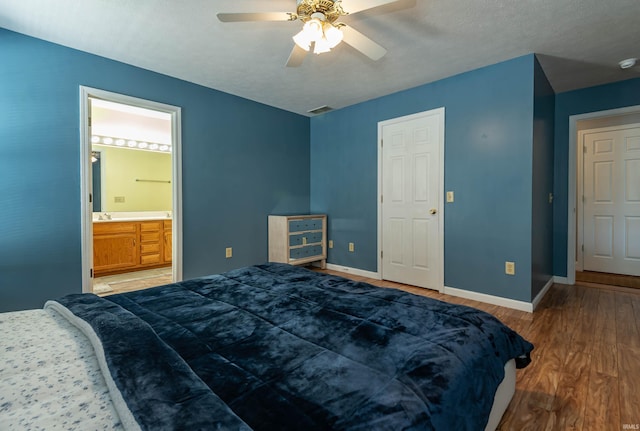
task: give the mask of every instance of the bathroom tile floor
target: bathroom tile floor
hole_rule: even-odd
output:
[[[170,283],[172,282],[172,269],[170,266],[161,268],[139,271],[108,276],[98,277],[94,279],[93,292],[97,295],[102,296],[143,289]]]

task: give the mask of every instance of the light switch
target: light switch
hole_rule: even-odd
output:
[[[329,240],[328,243],[329,248],[332,249],[333,247],[333,240]]]
[[[447,191],[446,194],[446,199],[447,203],[451,203],[454,202],[454,192],[452,191]]]
[[[350,242],[349,245],[349,250],[350,252],[354,252],[354,243]]]
[[[232,249],[233,248],[229,247],[227,248],[226,249],[226,258],[231,258],[232,256]]]

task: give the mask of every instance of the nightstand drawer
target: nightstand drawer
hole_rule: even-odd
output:
[[[322,245],[313,245],[315,246],[310,246],[295,248],[290,249],[290,259],[299,259],[306,258],[314,256],[322,256]]]
[[[321,243],[323,235],[322,232],[307,232],[309,233],[290,235],[289,246],[296,246],[317,243]]]
[[[299,220],[289,220],[289,232],[298,232],[314,230],[322,230],[322,219],[303,219]]]

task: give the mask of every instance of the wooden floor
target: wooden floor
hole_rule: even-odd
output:
[[[498,428],[502,431],[511,430],[575,430],[598,431],[640,429],[640,291],[624,288],[602,288],[554,284],[533,314],[441,294],[430,290],[325,270],[321,272],[332,273],[384,287],[392,287],[450,302],[472,306],[491,313],[535,345],[531,363],[527,368],[517,371],[516,393]]]
[[[376,280],[328,270],[319,270],[380,286],[396,288],[450,302],[471,306],[491,313],[535,345],[531,363],[527,368],[517,371],[516,393],[498,428],[502,431],[545,430],[574,430],[601,431],[631,429],[640,429],[640,290],[620,287],[553,285],[533,314],[446,295],[433,291],[386,281]],[[144,282],[125,286],[127,291],[148,286]],[[146,280],[156,284],[164,284],[157,280]]]
[[[576,282],[582,282],[593,283],[610,285],[628,287],[640,289],[640,277],[627,275],[614,274],[590,271],[576,271]]]

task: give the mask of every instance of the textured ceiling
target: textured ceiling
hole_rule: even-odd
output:
[[[640,76],[640,67],[621,71],[616,64],[622,59],[640,56],[640,0],[405,0],[345,17],[341,20],[384,46],[389,53],[376,63],[343,43],[326,55],[309,54],[300,68],[284,67],[293,44],[291,37],[301,28],[301,22],[220,23],[215,15],[219,12],[244,12],[295,11],[296,0],[214,0],[0,0],[0,27],[158,72],[304,115],[311,109],[324,105],[340,108],[533,52],[538,53],[542,65],[554,89],[559,92]],[[348,11],[348,0],[343,0],[344,9]]]

